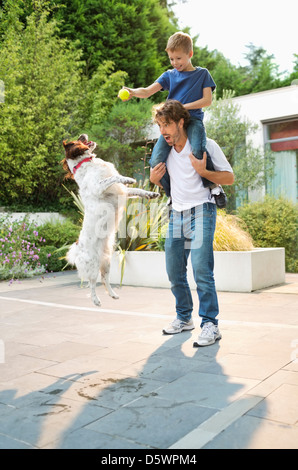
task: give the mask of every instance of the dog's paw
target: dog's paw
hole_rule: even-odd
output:
[[[99,307],[101,306],[101,303],[99,299],[96,295],[92,295],[91,297],[94,304],[95,305]]]
[[[155,192],[147,192],[146,198],[149,199],[154,199],[160,197],[160,194]]]
[[[136,183],[136,180],[132,178],[128,177],[121,177],[121,183],[126,184],[132,184]]]

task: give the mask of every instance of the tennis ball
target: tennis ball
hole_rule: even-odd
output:
[[[126,100],[128,99],[130,95],[128,91],[129,90],[123,89],[120,90],[118,95],[121,100]]]

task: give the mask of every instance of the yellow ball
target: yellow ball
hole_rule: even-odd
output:
[[[127,100],[129,97],[130,96],[128,90],[124,89],[122,89],[119,91],[119,95],[117,96],[119,96],[121,100]]]

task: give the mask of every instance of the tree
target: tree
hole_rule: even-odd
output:
[[[117,167],[118,171],[124,175],[133,176],[134,171],[140,166],[140,163],[144,156],[145,150],[147,131],[148,127],[151,123],[151,116],[152,102],[149,100],[141,100],[140,102],[132,101],[125,103],[117,103],[104,120],[99,121],[93,125],[90,131],[90,135],[97,143],[97,147],[96,151],[99,157],[111,162]]]
[[[249,63],[247,67],[240,67],[239,71],[243,78],[239,91],[240,95],[258,92],[280,87],[281,85],[280,74],[278,71],[278,67],[274,62],[274,55],[268,55],[265,49],[261,47],[257,47],[251,43],[246,47],[250,50],[245,55],[245,57]]]
[[[250,136],[256,132],[258,126],[248,121],[241,118],[239,113],[240,107],[232,101],[233,93],[225,91],[222,98],[214,100],[211,107],[207,111],[205,124],[208,137],[214,139],[222,149],[231,165],[235,175],[235,183],[231,186],[225,188],[229,201],[228,210],[235,209],[236,203],[236,196],[240,199],[247,201],[248,191],[259,188],[265,184],[266,177],[271,176],[273,169],[273,161],[270,154],[264,154],[263,149],[254,147]]]
[[[209,70],[216,84],[216,94],[217,98],[221,98],[225,89],[234,90],[235,94],[238,95],[241,84],[243,78],[236,66],[233,65],[229,60],[225,58],[223,54],[216,50],[208,51],[207,47],[201,48],[194,46],[194,53],[193,64],[205,68]]]
[[[47,205],[56,204],[63,189],[61,184],[64,178],[64,173],[59,163],[62,158],[62,140],[70,136],[75,137],[85,129],[86,121],[99,110],[103,113],[107,113],[116,101],[118,88],[123,82],[123,75],[112,76],[110,64],[104,64],[95,72],[93,81],[89,83],[82,79],[82,71],[84,64],[81,60],[79,49],[67,41],[56,36],[57,26],[55,20],[48,20],[48,12],[38,9],[26,18],[26,25],[19,20],[19,12],[12,3],[5,11],[2,20],[6,26],[1,45],[0,56],[0,78],[5,86],[4,103],[0,103],[0,197],[2,205],[9,205],[13,203],[30,203],[36,205]],[[101,89],[105,91],[104,96],[100,95]],[[95,84],[99,87],[95,92]]]
[[[115,70],[127,71],[129,83],[135,86],[142,86],[152,83],[162,72],[167,59],[165,48],[168,35],[172,33],[174,28],[169,19],[168,10],[159,4],[159,0],[50,0],[54,8],[53,13],[60,26],[60,36],[75,41],[79,40],[79,46],[83,51],[83,58],[86,63],[85,73],[90,77],[102,61],[111,60],[115,65]]]
[[[293,71],[289,76],[285,78],[283,82],[283,86],[288,86],[294,84],[292,83],[298,84],[298,54],[294,54],[294,59],[293,63],[294,63]]]

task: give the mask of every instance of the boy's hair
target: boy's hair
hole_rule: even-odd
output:
[[[165,52],[174,51],[180,49],[181,49],[187,54],[193,50],[193,42],[191,38],[187,33],[182,32],[178,32],[174,34],[168,39],[166,50],[165,48]]]
[[[160,105],[155,107],[154,112],[154,121],[157,122],[162,119],[167,123],[173,122],[178,123],[182,119],[184,119],[184,129],[186,129],[189,123],[190,119],[190,115],[188,111],[179,101],[175,100],[168,100]]]

